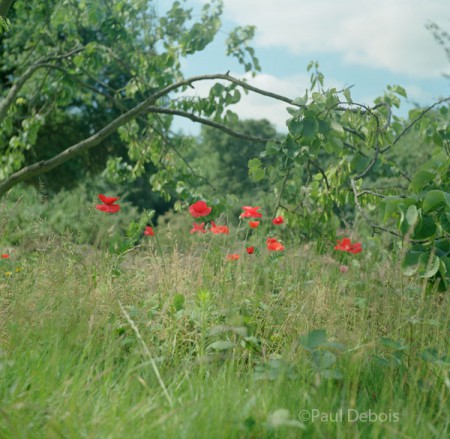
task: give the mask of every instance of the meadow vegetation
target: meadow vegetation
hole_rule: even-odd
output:
[[[0,260],[0,399],[0,437],[9,438],[181,438],[274,438],[319,437],[354,438],[447,437],[449,425],[448,293],[427,293],[427,281],[401,276],[401,254],[397,249],[383,250],[379,237],[363,238],[363,252],[355,254],[336,251],[332,242],[324,252],[305,242],[290,242],[282,252],[269,252],[262,243],[255,254],[246,254],[242,240],[248,226],[244,221],[230,228],[230,235],[188,234],[188,229],[161,224],[154,236],[142,236],[126,249],[115,244],[114,236],[122,236],[117,222],[120,214],[126,215],[126,204],[118,214],[109,215],[94,209],[95,196],[91,205],[82,207],[85,228],[96,222],[99,232],[89,245],[75,242],[73,234],[50,232],[33,217],[27,241],[3,247],[11,257]],[[2,204],[2,213],[27,208],[10,199]],[[224,254],[236,250],[241,258],[229,262]],[[186,224],[192,223],[187,211],[178,214]],[[348,272],[338,270],[345,262]],[[4,227],[8,218],[0,218]]]

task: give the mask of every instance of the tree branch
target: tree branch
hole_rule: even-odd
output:
[[[316,167],[322,176],[324,180],[326,187],[329,192],[330,189],[330,185],[327,177],[324,171],[319,165],[318,163],[313,160],[309,159],[308,162],[312,164],[315,168]]]
[[[0,125],[5,118],[10,107],[14,101],[17,95],[21,89],[25,84],[33,75],[38,69],[43,68],[56,68],[58,67],[48,63],[51,61],[57,60],[69,57],[85,49],[83,48],[77,48],[65,54],[60,55],[56,56],[43,58],[27,68],[24,72],[13,85],[9,91],[7,95],[0,103]]]
[[[76,144],[71,146],[59,154],[47,160],[38,162],[28,166],[14,173],[0,183],[0,197],[4,195],[7,191],[20,182],[24,181],[47,172],[62,164],[76,155],[98,145],[120,127],[142,114],[147,112],[177,115],[188,118],[194,121],[220,129],[230,135],[243,139],[258,142],[266,142],[273,139],[267,139],[239,133],[219,123],[210,121],[209,120],[184,111],[159,107],[153,105],[160,98],[179,88],[186,86],[198,81],[214,79],[221,79],[236,83],[254,92],[278,99],[283,100],[289,99],[251,86],[227,74],[216,74],[214,75],[205,75],[192,77],[170,85],[155,93],[133,108],[118,117],[96,133],[88,138]],[[29,68],[28,76],[29,78],[40,65],[36,64]],[[18,90],[13,93],[17,94]]]
[[[446,97],[429,106],[420,113],[420,115],[404,128],[402,132],[398,135],[392,143],[385,148],[379,152],[383,153],[387,151],[395,145],[400,139],[404,135],[420,120],[424,117],[426,113],[427,113],[435,107],[445,102],[450,101],[450,97]]]
[[[250,135],[238,132],[220,123],[209,120],[181,110],[165,108],[154,106],[150,106],[147,110],[148,112],[153,113],[175,115],[190,119],[194,122],[200,123],[220,130],[234,137],[255,142],[264,143],[271,141],[278,143],[281,143],[275,139],[264,138]]]

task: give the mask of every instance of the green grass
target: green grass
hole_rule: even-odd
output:
[[[306,248],[291,249],[278,258],[242,255],[239,261],[225,262],[219,250],[203,251],[199,244],[182,253],[173,246],[166,249],[164,264],[148,245],[120,257],[73,245],[67,241],[51,241],[30,253],[18,248],[0,267],[0,438],[298,438],[443,438],[449,435],[449,380],[448,345],[450,296],[424,293],[423,285],[399,275],[399,266],[394,257],[373,255],[368,251],[358,257],[360,267],[350,265],[350,272],[341,274],[336,261]],[[356,412],[390,416],[391,421],[350,421],[346,415],[356,416]],[[314,414],[315,419],[299,421],[302,409]],[[326,330],[327,342],[321,341],[316,348],[307,342],[323,336]],[[423,358],[423,351],[434,347],[434,352]],[[329,340],[346,346],[328,345]],[[331,373],[340,379],[325,377]],[[335,420],[343,412],[343,420]]]

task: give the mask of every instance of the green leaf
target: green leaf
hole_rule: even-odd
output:
[[[322,93],[314,92],[312,94],[312,98],[314,102],[319,104],[323,104],[326,102],[326,98]]]
[[[421,278],[431,278],[438,272],[440,265],[440,258],[435,255],[431,255],[430,253],[425,253],[421,255],[421,256],[419,261],[422,269],[420,275]]]
[[[300,106],[304,106],[307,104],[308,98],[308,93],[307,93],[302,97],[298,97],[293,100],[292,104]]]
[[[324,343],[320,346],[325,347],[331,349],[337,350],[342,352],[346,350],[346,346],[344,344],[337,342],[332,342],[328,341]]]
[[[319,129],[319,123],[316,118],[311,116],[308,116],[304,118],[302,125],[302,136],[306,138],[306,139],[310,139],[314,138],[317,133]]]
[[[395,85],[391,87],[391,90],[395,93],[401,96],[406,98],[407,96],[406,90],[402,87],[398,85]]]
[[[227,350],[231,349],[235,347],[235,345],[233,342],[225,340],[219,340],[210,344],[206,349],[220,351]]]
[[[303,121],[301,121],[297,119],[293,119],[289,121],[288,128],[290,133],[295,137],[301,136],[303,129]]]
[[[423,213],[427,212],[437,210],[441,207],[446,203],[446,198],[445,193],[441,190],[432,190],[427,192],[423,201]]]
[[[349,104],[352,104],[353,102],[352,98],[351,100],[351,96],[350,89],[348,88],[344,89],[343,92],[344,96]]]
[[[386,347],[388,347],[395,350],[407,350],[408,348],[408,346],[398,342],[390,338],[388,338],[382,337],[380,340],[382,344]]]
[[[320,375],[324,378],[329,379],[341,380],[345,377],[343,375],[339,370],[333,369],[332,370],[326,369],[328,370],[324,370],[320,371]]]
[[[416,251],[409,251],[405,256],[404,261],[403,259],[402,264],[403,274],[407,276],[411,276],[415,274],[417,271],[419,267],[419,261],[420,257],[423,253],[424,252]]]
[[[331,122],[331,126],[332,130],[333,130],[340,135],[344,135],[344,129],[341,124],[334,120],[332,121]]]
[[[417,223],[416,227],[414,230],[413,239],[426,239],[432,236],[436,233],[436,228],[437,230],[436,224],[433,218],[428,215],[424,215]]]
[[[403,200],[399,197],[394,196],[390,197],[387,197],[383,199],[380,203],[380,214],[382,222],[386,222],[394,213],[398,213],[398,209],[397,208],[402,201]]]
[[[174,295],[172,299],[172,307],[175,312],[177,312],[183,309],[184,308],[185,300],[185,296],[182,294],[178,293]]]
[[[275,154],[279,152],[281,149],[281,145],[273,141],[268,141],[270,142],[267,142],[265,149],[266,154],[269,155]]]
[[[414,205],[410,205],[407,210],[405,217],[407,222],[410,227],[414,227],[418,219],[419,214],[418,213],[417,207]]]
[[[321,351],[323,350],[314,350],[312,353],[312,358],[314,366],[316,369],[321,370],[327,369],[335,363],[337,359],[335,354],[327,350]]]
[[[327,342],[327,335],[325,330],[313,330],[306,335],[300,336],[300,343],[305,349],[312,350],[322,345]]]
[[[339,136],[335,134],[333,134],[328,136],[328,143],[324,145],[325,150],[329,153],[334,152],[339,152],[343,149],[344,145],[343,142]],[[327,146],[328,144],[331,149],[331,151],[327,150]]]
[[[415,173],[410,184],[410,189],[415,192],[419,192],[426,184],[434,180],[436,174],[432,172],[425,170],[420,170],[416,173]]]
[[[263,179],[265,175],[265,170],[266,169],[262,168],[262,163],[260,159],[256,158],[249,160],[248,165],[249,170],[249,174],[253,181],[259,181]]]

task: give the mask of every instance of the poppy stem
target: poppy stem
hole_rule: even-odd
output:
[[[158,236],[156,232],[155,235],[155,239],[157,244],[158,250],[160,254],[161,258],[161,264],[164,274],[167,274],[163,251],[162,252],[162,247],[158,238]]]

